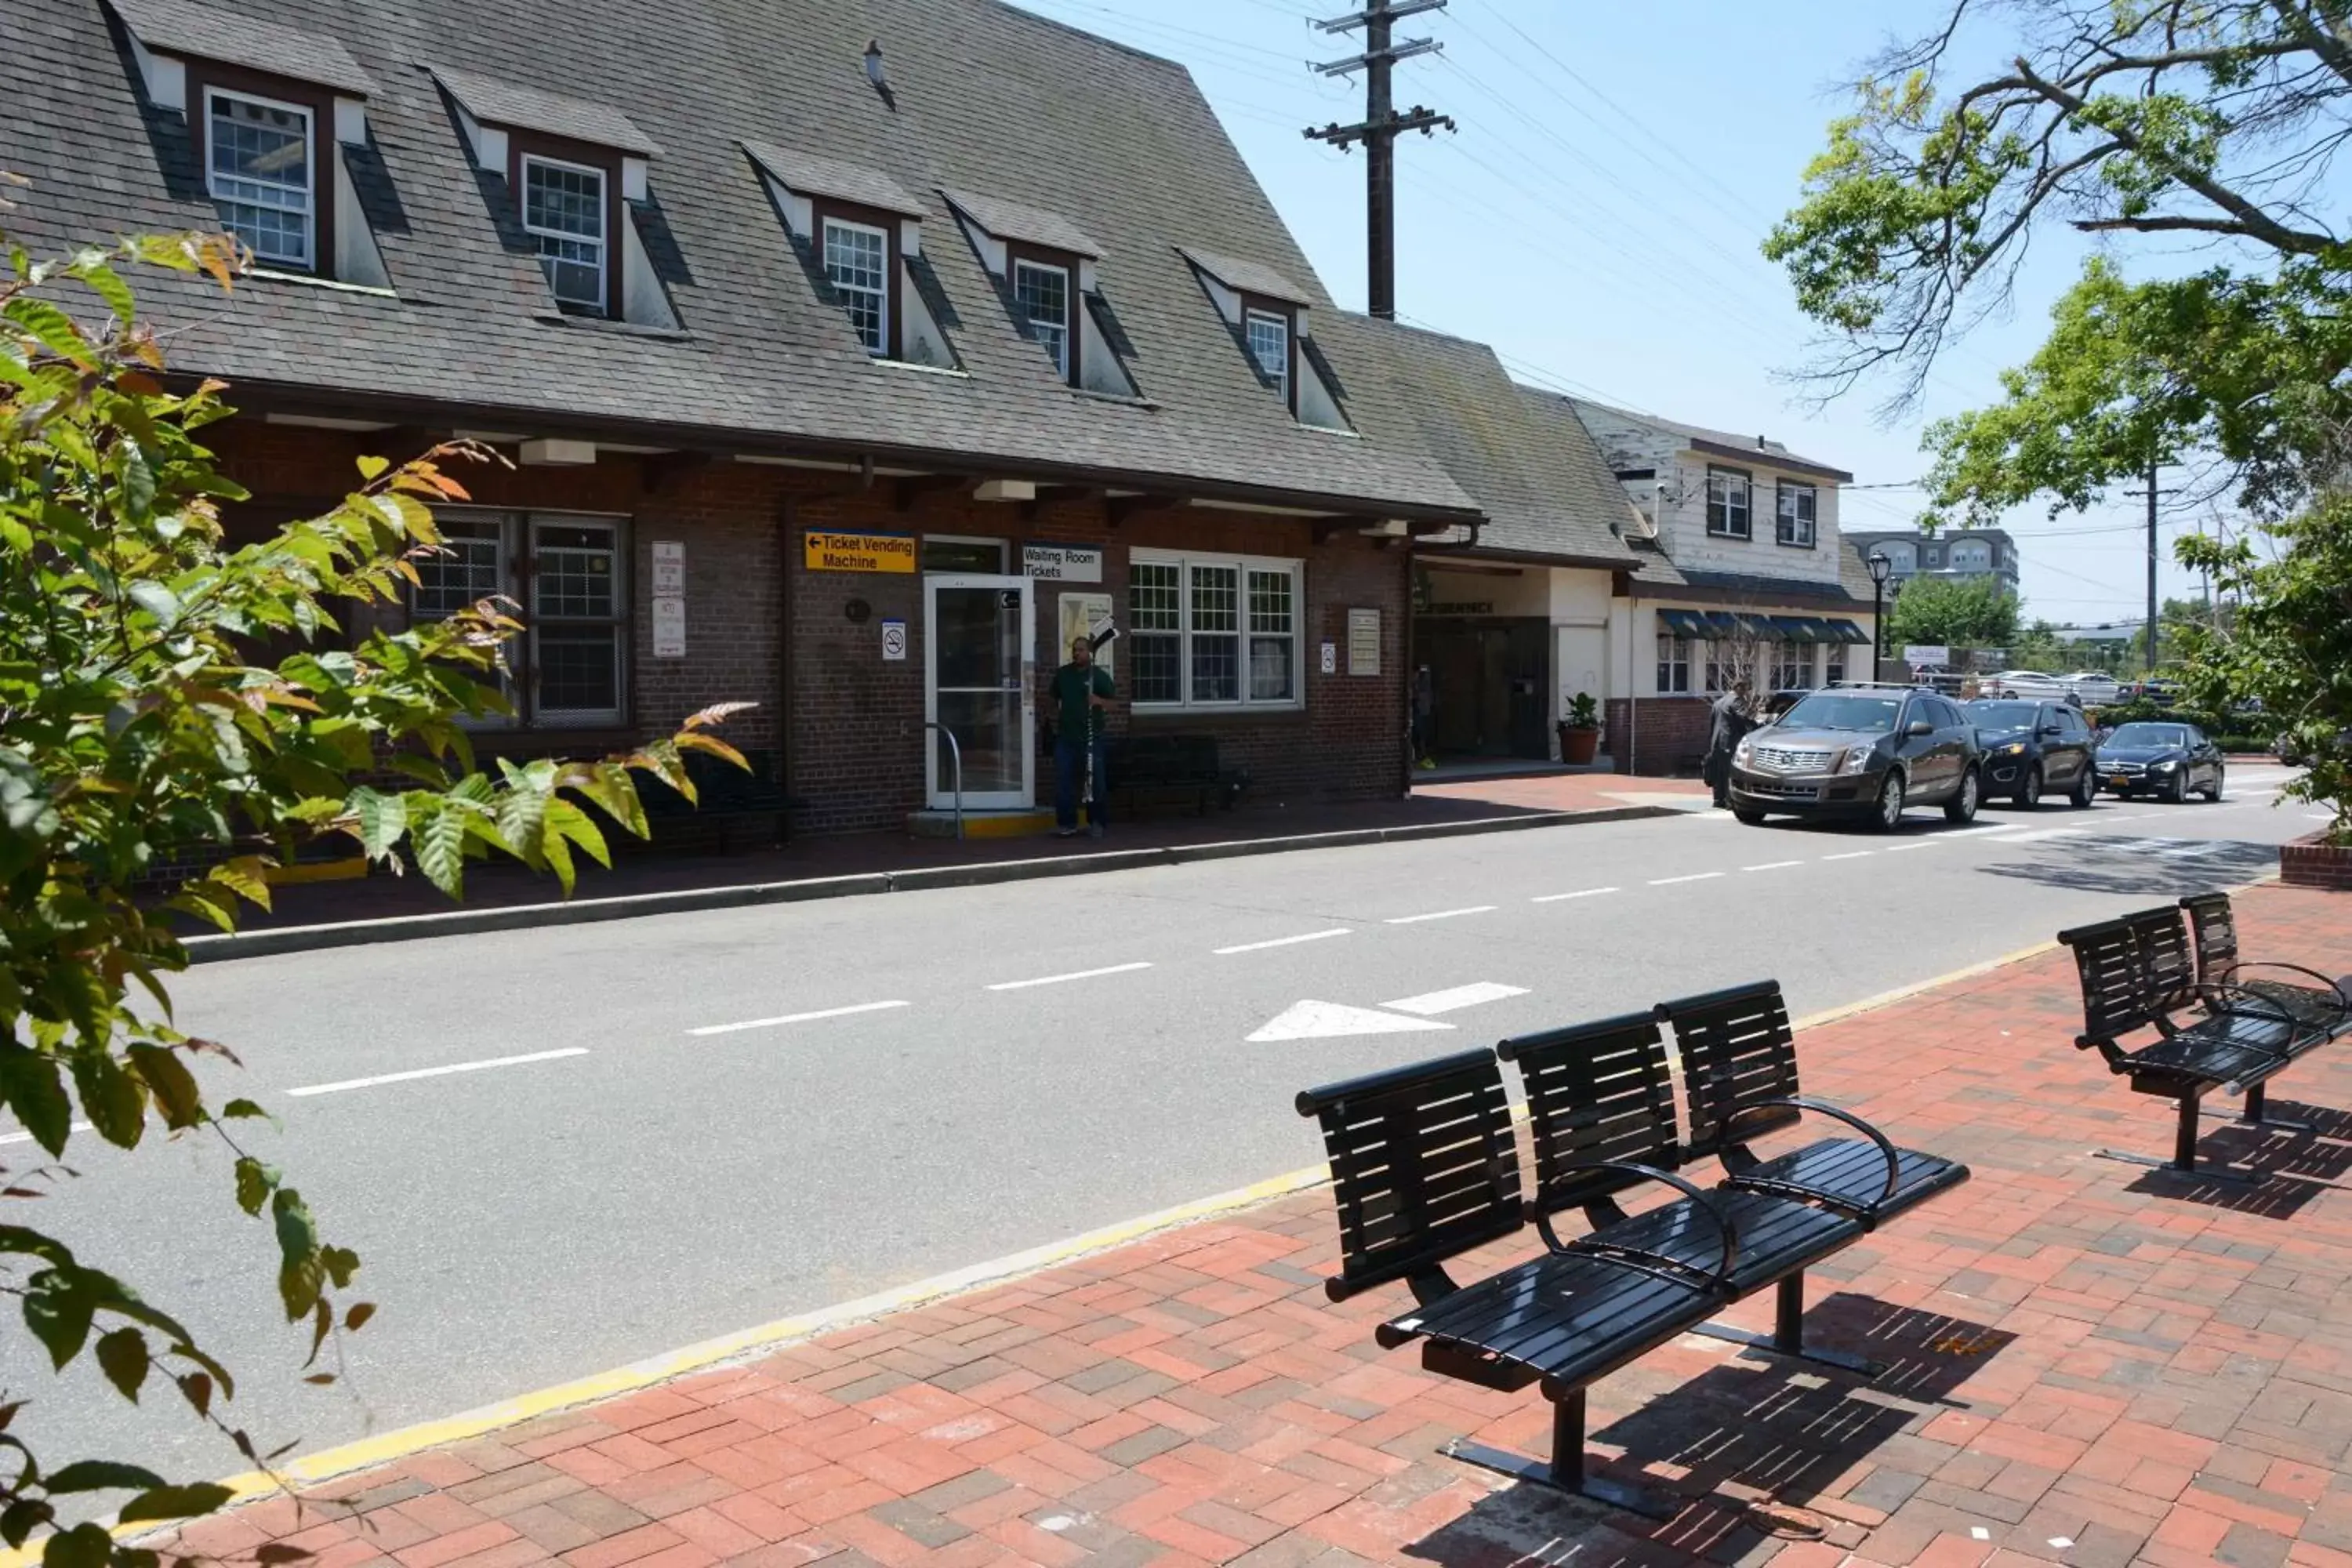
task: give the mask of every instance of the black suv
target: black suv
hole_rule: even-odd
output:
[[[1984,698],[1966,704],[1966,710],[1977,725],[1985,753],[1983,791],[1989,795],[2008,796],[2028,809],[2038,805],[2045,791],[2062,792],[2075,808],[2090,807],[2096,794],[2095,740],[2081,711],[2068,702]]]
[[[1865,820],[1881,830],[1894,827],[1908,805],[1941,805],[1949,819],[1964,823],[1975,817],[1982,795],[1982,754],[1974,721],[1952,700],[1925,689],[1863,686],[1830,688],[1809,694],[1768,727],[1742,738],[1734,753],[1728,784],[1732,808],[1738,821],[1754,826],[1771,815]]]

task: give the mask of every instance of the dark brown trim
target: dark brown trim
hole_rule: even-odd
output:
[[[886,280],[884,341],[879,357],[896,360],[904,358],[903,291],[903,264],[900,237],[901,216],[881,209],[826,197],[810,197],[812,246],[820,271],[824,268],[824,225],[828,218],[881,231],[886,240]]]
[[[1774,489],[1773,540],[1777,547],[1808,550],[1817,549],[1819,544],[1819,506],[1820,486],[1811,481],[1788,479],[1775,475]],[[1792,492],[1800,489],[1809,492],[1813,498],[1814,514],[1810,521],[1812,535],[1810,539],[1801,542],[1781,538],[1780,498],[1784,490]]]
[[[903,477],[894,480],[893,507],[896,511],[904,512],[911,510],[919,498],[926,494],[955,489],[970,482],[967,476],[956,474],[938,474],[923,476]]]
[[[1238,292],[1242,311],[1243,341],[1247,353],[1249,318],[1253,313],[1282,320],[1286,325],[1287,363],[1284,385],[1286,406],[1297,417],[1299,360],[1297,306],[1265,296]],[[1254,353],[1250,355],[1253,370],[1258,369]]]
[[[1841,483],[1852,483],[1853,477],[1852,473],[1805,458],[1759,447],[1744,447],[1693,436],[1685,437],[1692,451],[1711,457],[1729,458],[1737,462],[1816,475]]]
[[[1440,546],[1418,548],[1414,553],[1417,563],[1443,568],[1448,560],[1467,564],[1489,562],[1507,564],[1600,571],[1621,574],[1627,573],[1627,563],[1623,559],[1574,556],[1451,543]]]
[[[260,258],[260,266],[330,279],[336,278],[334,221],[341,149],[335,135],[334,92],[317,85],[211,61],[184,57],[189,123],[199,176],[211,200],[207,89],[272,100],[305,110],[310,117],[310,165],[312,173],[311,266],[297,269],[278,261]]]
[[[1083,352],[1081,327],[1079,258],[1075,254],[1022,242],[1005,240],[1007,298],[1018,302],[1017,268],[1024,261],[1035,268],[1060,270],[1066,277],[1066,339],[1068,362],[1064,378],[1069,385],[1079,385]],[[1016,328],[1025,324],[1016,320]]]
[[[503,127],[509,141],[508,178],[519,229],[529,235],[525,223],[526,201],[522,168],[525,156],[599,171],[604,178],[604,320],[625,321],[622,166],[624,155],[615,150],[511,127]],[[559,299],[558,310],[565,308]]]

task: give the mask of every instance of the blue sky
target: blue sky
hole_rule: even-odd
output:
[[[1401,37],[1435,36],[1445,50],[1398,67],[1396,101],[1453,113],[1460,132],[1400,142],[1398,309],[1414,322],[1495,344],[1520,378],[1728,430],[1761,433],[1855,472],[1858,486],[1897,487],[1923,472],[1918,433],[1928,418],[1996,400],[1998,367],[2021,360],[2040,340],[2047,304],[2073,278],[2084,248],[2068,235],[2039,239],[2010,320],[1990,321],[1939,363],[1921,406],[1883,424],[1878,410],[1892,385],[1867,385],[1817,412],[1783,374],[1805,364],[1815,335],[1758,243],[1798,195],[1802,172],[1844,100],[1835,86],[1894,32],[1908,36],[1938,11],[1922,0],[1814,0],[1768,5],[1706,0],[1458,0],[1399,25]],[[1304,140],[1302,126],[1361,118],[1360,80],[1317,77],[1305,63],[1353,54],[1352,36],[1323,35],[1307,24],[1351,8],[1263,0],[1018,0],[1024,7],[1184,62],[1339,301],[1364,306],[1363,161]],[[2032,507],[2007,520],[2021,540],[2027,615],[2065,624],[2129,617],[2145,600],[2144,511],[2118,496],[2102,510],[2053,519]],[[1880,487],[1847,492],[1847,527],[1904,526],[1916,515],[1916,492]],[[2166,523],[2163,592],[2188,595],[2195,583],[2170,560],[2168,539],[2198,521],[2185,512]]]

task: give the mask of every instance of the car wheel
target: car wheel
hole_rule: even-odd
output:
[[[2069,796],[2070,803],[2075,809],[2084,809],[2092,805],[2097,788],[2095,777],[2086,769],[2078,775],[2074,785]]]
[[[2202,793],[2207,802],[2217,803],[2222,799],[2224,791],[2224,770],[2217,765],[2213,773],[2211,784]]]
[[[2175,772],[2165,790],[2164,797],[2169,804],[2184,804],[2188,798],[2188,781],[2186,767]]]
[[[1958,790],[1944,808],[1948,820],[1957,824],[1967,824],[1976,817],[1980,803],[1980,781],[1977,769],[1969,768],[1964,773]]]
[[[1906,804],[1906,790],[1902,775],[1890,771],[1884,782],[1879,795],[1875,813],[1871,821],[1873,827],[1879,831],[1890,831],[1899,824]]]
[[[1734,808],[1733,816],[1740,825],[1751,826],[1761,826],[1766,821],[1766,813],[1740,808]]]
[[[2029,767],[2016,796],[2019,805],[2028,810],[2037,809],[2041,803],[2043,791],[2043,778],[2040,767]]]

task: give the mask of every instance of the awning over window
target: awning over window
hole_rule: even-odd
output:
[[[1732,613],[1720,611],[1708,611],[1704,614],[1706,637],[1719,640],[1735,638],[1742,635],[1739,618]]]
[[[1773,616],[1738,612],[1735,617],[1741,635],[1761,641],[1776,641],[1782,634]]]
[[[1840,639],[1820,617],[1788,616],[1775,616],[1771,620],[1780,640],[1804,643],[1834,642]]]
[[[1835,636],[1831,639],[1854,645],[1866,645],[1872,641],[1871,637],[1863,631],[1853,620],[1841,618],[1829,618],[1823,624]]]
[[[1710,635],[1701,613],[1688,609],[1663,608],[1657,612],[1661,627],[1677,637],[1704,638]]]

